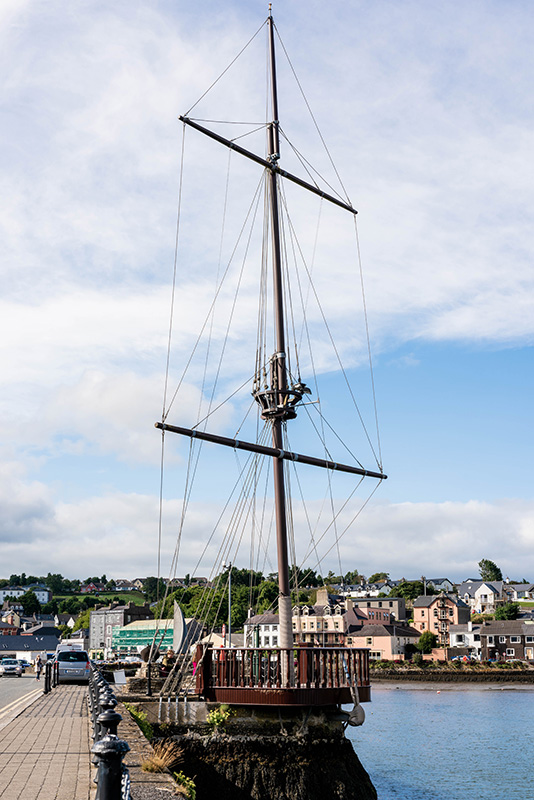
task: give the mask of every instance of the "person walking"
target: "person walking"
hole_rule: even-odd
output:
[[[35,664],[36,680],[40,681],[40,675],[42,670],[43,664],[41,657],[38,654]]]

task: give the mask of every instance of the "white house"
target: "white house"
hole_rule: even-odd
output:
[[[246,647],[278,647],[279,637],[279,617],[275,614],[260,614],[248,618],[244,625],[244,639]]]
[[[49,602],[52,597],[51,591],[46,587],[39,585],[33,585],[24,587],[16,586],[10,586],[0,589],[0,605],[4,602],[7,597],[12,597],[19,598],[28,591],[32,590],[35,594],[39,603],[44,604]]]
[[[465,624],[450,625],[449,629],[450,639],[450,646],[455,647],[468,648],[470,655],[479,659],[481,656],[481,637],[480,633],[482,626],[474,624],[470,621]]]

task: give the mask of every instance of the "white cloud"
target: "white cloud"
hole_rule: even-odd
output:
[[[158,461],[158,439],[151,427],[161,410],[178,188],[181,134],[176,120],[239,50],[266,11],[240,2],[191,9],[188,3],[146,5],[85,3],[32,4],[3,0],[0,11],[0,76],[4,100],[0,145],[2,209],[0,215],[0,348],[1,422],[7,477],[17,460],[32,468],[32,448],[45,457],[99,452],[135,465]],[[333,4],[327,32],[321,21],[321,3],[282,9],[277,22],[357,208],[374,352],[383,352],[407,341],[487,343],[497,347],[531,344],[534,330],[531,236],[534,207],[529,171],[533,142],[531,14],[527,7],[454,6],[455,14],[416,0],[400,6]],[[532,538],[532,512],[511,500],[509,504],[377,506],[366,515],[360,544],[344,544],[350,565],[373,572],[387,553],[390,572],[434,571],[438,562],[461,578],[491,545],[506,565],[507,552],[499,548],[499,533],[509,512],[513,533],[526,547]],[[61,543],[55,554],[66,574],[79,552],[90,558],[93,537],[112,564],[122,564],[101,530],[114,531],[134,573],[141,572],[152,532],[153,499],[115,494],[58,507],[55,495],[71,480],[66,472],[53,487],[25,481],[16,468],[3,495],[5,530],[44,543],[51,530]],[[219,247],[218,217],[226,178],[226,153],[191,132],[186,142],[194,163],[185,173],[171,393],[212,298]],[[331,221],[321,241],[329,255],[318,257],[314,276],[340,349],[350,366],[358,363],[365,341],[355,313],[356,259],[342,255],[350,237]],[[219,83],[193,113],[262,117],[263,70],[253,73],[251,58],[232,69],[230,80]],[[256,314],[254,278],[243,282],[243,300],[228,346],[224,391],[233,389],[252,372]],[[236,173],[231,195],[240,212],[228,218],[222,251],[227,258],[252,194],[256,170],[231,160]],[[302,104],[282,79],[280,99],[285,128],[298,147],[307,122]],[[180,398],[181,421],[205,402],[192,384],[202,379],[203,349]],[[317,212],[300,203],[293,219],[310,260]],[[226,331],[224,317],[232,303],[234,282],[221,292],[221,313],[214,318],[212,359],[216,363]],[[314,366],[320,371],[333,370],[332,352],[322,339]],[[12,541],[5,557],[17,572],[27,555]],[[311,141],[303,149],[319,161],[319,148]],[[253,242],[248,262],[258,264],[258,242]],[[309,305],[314,333],[319,327],[317,309]],[[293,168],[288,145],[283,144],[284,165]],[[193,221],[196,211],[206,214],[203,225]],[[263,56],[264,38],[258,38],[256,52]],[[131,509],[136,509],[140,525],[133,525]],[[96,558],[90,571],[103,572]],[[520,550],[509,553],[523,564]]]
[[[478,575],[478,563],[481,558],[491,558],[511,580],[534,574],[534,559],[531,546],[534,540],[534,504],[524,501],[504,500],[496,503],[466,502],[390,504],[386,502],[369,505],[341,541],[342,569],[346,571],[356,568],[365,574],[385,570],[393,577],[445,576],[457,581]],[[44,484],[26,483],[19,471],[9,473],[5,470],[2,485],[2,574],[24,571],[28,574],[45,574],[49,571],[80,578],[104,570],[108,576],[134,577],[157,572],[158,532],[158,501],[155,496],[115,492],[70,503],[56,502]],[[216,506],[210,499],[202,503],[192,502],[183,535],[177,572],[193,573],[214,525]],[[164,504],[161,569],[163,575],[169,574],[179,528],[182,501],[178,498]],[[222,540],[222,532],[217,532],[199,569],[202,574],[209,574],[217,559],[217,550]],[[297,503],[295,516],[298,551],[302,554],[307,541]],[[322,570],[339,572],[335,547],[321,562]],[[241,567],[249,564],[249,542],[245,536],[236,561]],[[333,543],[332,531],[317,548],[322,557]],[[340,517],[338,530],[352,517],[353,509]],[[271,541],[271,562],[275,564],[274,545]],[[310,556],[305,565],[315,566]]]

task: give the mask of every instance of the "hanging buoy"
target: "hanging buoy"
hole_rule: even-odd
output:
[[[350,713],[349,712],[348,724],[352,726],[360,726],[364,724],[365,718],[365,713],[363,707],[357,703],[354,707]]]

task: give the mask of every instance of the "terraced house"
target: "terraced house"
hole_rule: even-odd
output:
[[[440,646],[450,646],[450,625],[463,625],[470,621],[471,609],[455,594],[442,592],[438,595],[432,596],[420,596],[413,602],[414,618],[412,627],[421,632],[430,631],[436,635]]]
[[[481,633],[482,659],[509,660],[534,660],[534,620],[504,620],[487,622],[481,627]]]

